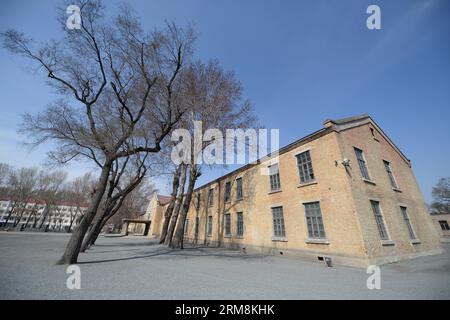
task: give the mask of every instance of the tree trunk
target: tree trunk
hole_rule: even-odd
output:
[[[39,229],[41,229],[44,223],[47,218],[47,216],[49,213],[49,206],[47,203],[46,206],[44,209],[43,214],[42,212],[42,217],[40,222]]]
[[[66,247],[64,254],[58,262],[58,264],[73,264],[77,262],[78,257],[80,250],[85,234],[96,214],[101,201],[106,189],[111,168],[112,162],[111,160],[107,160],[104,165],[102,169],[101,174],[94,193],[89,207],[78,225],[74,230]]]
[[[183,248],[184,228],[185,223],[191,202],[192,196],[197,178],[197,165],[191,163],[191,168],[189,178],[188,190],[184,198],[183,204],[181,209],[181,213],[179,217],[179,221],[177,225],[175,233],[172,238],[170,246],[172,248]]]
[[[5,227],[7,227],[7,225],[12,214],[17,204],[17,200],[13,202],[15,203],[12,205],[8,215],[4,224]]]
[[[180,164],[177,168],[173,178],[172,192],[170,202],[164,214],[164,220],[161,232],[160,239],[160,244],[164,243],[166,238],[170,220],[172,216],[175,205],[176,200],[179,186],[181,172],[182,164]]]
[[[178,217],[183,200],[184,196],[184,192],[186,180],[187,172],[188,165],[184,164],[182,166],[182,171],[180,188],[176,203],[170,222],[166,237],[165,238],[165,244],[170,246],[172,239],[177,223]]]
[[[83,252],[92,245],[92,242],[93,236],[96,232],[106,214],[107,214],[105,206],[108,204],[104,204],[102,210],[101,210],[96,214],[90,227],[85,237],[84,238],[80,251]]]

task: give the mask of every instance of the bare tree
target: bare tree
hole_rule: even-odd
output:
[[[21,55],[33,61],[46,72],[51,84],[65,99],[59,100],[37,116],[25,115],[22,129],[32,137],[34,146],[53,139],[57,144],[56,149],[49,153],[50,158],[59,163],[65,163],[80,158],[86,158],[97,164],[101,170],[90,204],[78,226],[73,232],[59,263],[66,264],[76,263],[84,236],[95,216],[107,187],[109,174],[115,160],[139,153],[152,153],[161,151],[161,143],[184,113],[178,102],[177,88],[183,65],[192,53],[192,44],[195,37],[191,29],[183,29],[169,23],[164,30],[158,30],[148,34],[142,31],[139,20],[134,16],[129,8],[123,8],[122,13],[109,23],[105,23],[102,18],[103,7],[100,1],[86,0],[76,2],[80,9],[81,17],[81,30],[65,30],[65,38],[61,41],[52,41],[35,50],[33,41],[17,31],[10,30],[3,33],[4,45],[10,52]],[[65,19],[60,19],[64,27]]]
[[[432,191],[433,201],[431,205],[432,210],[437,213],[450,213],[450,177],[445,178],[441,178],[438,183],[434,186]]]
[[[186,75],[186,79],[184,97],[188,105],[187,109],[192,110],[191,115],[191,121],[184,120],[181,124],[192,133],[194,129],[192,125],[194,120],[201,121],[202,126],[201,129],[203,135],[209,129],[215,129],[223,133],[226,129],[247,128],[255,124],[256,119],[252,111],[251,103],[247,100],[242,101],[242,89],[241,85],[235,78],[234,73],[225,71],[220,67],[219,62],[215,60],[205,64],[198,62],[191,64]],[[207,148],[213,145],[219,137],[213,136],[206,141],[202,141],[197,155],[196,150],[195,141],[191,141],[191,152],[188,172],[189,176],[187,188],[183,198],[183,202],[177,215],[178,220],[175,231],[169,231],[167,237],[170,237],[169,244],[171,248],[182,248],[183,242],[185,222],[191,203],[196,181],[201,174],[201,166],[198,158],[201,154]],[[215,153],[222,152],[224,150],[215,150]]]
[[[13,226],[15,227],[20,221],[26,208],[27,203],[32,199],[35,192],[36,182],[36,177],[38,173],[38,169],[35,167],[29,168],[12,169],[9,174],[7,183],[8,187],[8,194],[10,201],[10,205],[8,209],[8,214],[4,223],[6,227],[13,213],[15,214]]]
[[[90,227],[89,231],[86,235],[82,245],[81,250],[83,252],[91,245],[92,245],[100,232],[102,227],[102,222],[111,218],[121,207],[126,198],[141,182],[145,176],[147,171],[147,167],[145,163],[147,156],[142,159],[135,155],[115,161],[109,181],[108,190],[104,198],[101,209],[96,215]]]

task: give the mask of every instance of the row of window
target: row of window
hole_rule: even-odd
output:
[[[309,203],[304,203],[305,214],[308,232],[308,237],[312,239],[324,239],[326,238],[324,226],[319,202],[313,202]],[[282,206],[272,207],[273,231],[273,236],[277,238],[285,238],[286,236],[284,219]]]
[[[371,179],[365,158],[362,150],[355,147],[354,149],[362,177],[365,179],[370,181]],[[391,185],[393,189],[398,189],[398,185],[389,161],[383,160],[383,163]]]
[[[309,183],[315,181],[314,171],[309,149],[297,155],[296,154],[300,183],[303,184]],[[272,192],[281,190],[281,183],[278,164],[274,164],[269,167],[269,175],[270,189]],[[362,150],[355,147],[354,149],[362,177],[367,180],[371,180],[369,172],[365,158]],[[393,188],[398,189],[398,185],[394,176],[393,171],[389,162],[383,159],[383,163],[390,182]]]
[[[240,177],[236,179],[236,200],[242,200],[243,198],[243,184],[242,177]],[[225,185],[225,202],[230,202],[231,200],[231,183],[229,180]],[[214,189],[210,188],[208,192],[208,206],[213,208],[214,204]],[[196,196],[197,197],[196,202],[196,210],[200,209],[201,200],[200,199],[201,195],[198,192]]]
[[[326,239],[326,234],[319,202],[311,202],[309,203],[304,203],[305,215],[308,233],[308,237],[311,239]],[[273,235],[276,238],[285,238],[286,236],[285,225],[282,206],[272,207]],[[381,240],[390,240],[385,224],[381,210],[379,201],[370,200],[370,202]],[[403,206],[400,206],[400,210],[403,219],[408,230],[409,236],[411,240],[417,240],[416,236],[407,212],[407,208]],[[236,237],[242,237],[244,233],[244,226],[243,213],[238,211],[236,222]],[[231,236],[231,213],[224,214],[224,234],[227,238]],[[213,216],[209,215],[207,220],[206,229],[207,236],[212,236],[212,230]],[[199,219],[197,216],[195,227],[195,235],[198,236],[199,224]],[[449,230],[448,224],[444,224],[439,221],[443,230]],[[186,219],[185,232],[188,230],[189,219]]]
[[[311,158],[310,151],[308,150],[296,155],[300,184],[307,184],[315,181],[315,177]],[[281,181],[279,171],[279,164],[274,164],[268,167],[269,172],[270,192],[281,191]],[[363,178],[370,181],[371,179],[363,151],[355,147],[354,149],[360,171]],[[398,186],[393,171],[389,162],[383,159],[383,163],[387,174],[392,187],[398,190]],[[243,192],[242,177],[236,179],[236,196],[237,200],[241,200],[243,197]],[[225,202],[231,202],[231,183],[229,180],[225,185]],[[214,204],[214,189],[210,188],[208,196],[208,204],[211,208]],[[200,194],[197,194],[197,201],[196,208],[200,209]]]
[[[236,213],[237,217],[236,222],[236,237],[243,237],[244,233],[244,221],[242,212]],[[232,214],[228,213],[224,215],[224,233],[225,237],[231,237],[231,215]],[[212,236],[213,220],[213,216],[209,215],[207,219],[206,230],[206,236]],[[195,236],[197,239],[199,230],[199,217],[196,217],[195,226]],[[189,219],[186,219],[185,224],[185,235],[188,233]]]
[[[371,200],[371,205],[372,209],[377,225],[380,237],[383,240],[390,240],[390,238],[386,228],[382,213],[380,207],[380,203],[377,201]],[[413,228],[407,212],[407,208],[403,206],[400,206],[400,210],[403,219],[408,230],[409,236],[412,241],[417,239]]]

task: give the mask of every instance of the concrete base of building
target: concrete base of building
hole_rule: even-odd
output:
[[[370,265],[381,265],[432,255],[442,254],[444,250],[440,248],[438,249],[430,250],[414,253],[393,256],[377,257],[358,256],[335,253],[330,253],[321,251],[286,249],[248,245],[244,245],[235,243],[220,243],[216,241],[208,241],[200,240],[196,241],[192,239],[185,239],[185,243],[191,243],[216,247],[222,247],[239,250],[248,253],[283,256],[300,258],[306,260],[326,264],[331,259],[331,264],[361,268],[365,268]]]
[[[441,237],[440,240],[442,243],[450,243],[450,237]]]

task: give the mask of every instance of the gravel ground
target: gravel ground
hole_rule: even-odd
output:
[[[172,251],[151,241],[139,237],[112,238],[100,237],[97,245],[86,253],[80,255],[81,290],[69,290],[66,286],[66,267],[55,265],[68,239],[68,235],[0,232],[0,299],[450,299],[450,245],[446,244],[446,253],[388,265],[381,267],[382,282],[380,290],[367,290],[366,285],[367,275],[364,269],[336,266],[328,269],[324,264],[306,261],[289,257],[253,255],[220,248],[191,248],[180,251]]]

